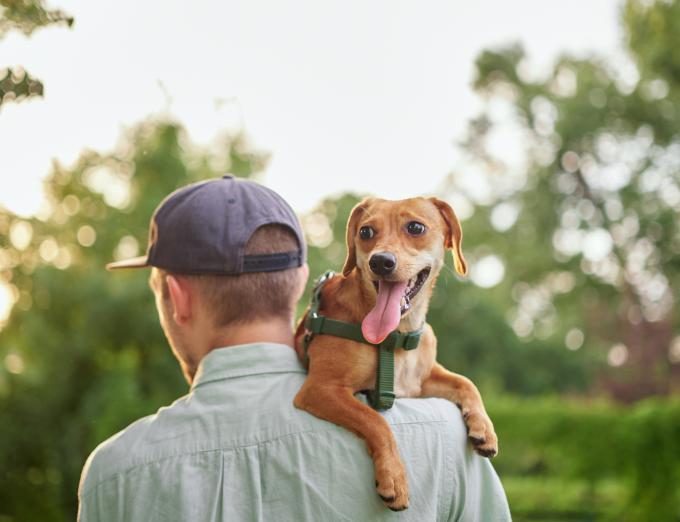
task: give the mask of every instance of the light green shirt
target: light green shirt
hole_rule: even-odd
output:
[[[411,507],[396,514],[385,507],[375,491],[373,467],[363,442],[351,432],[295,408],[292,401],[307,375],[293,350],[284,344],[258,343],[213,350],[203,359],[189,394],[154,414],[139,420],[97,447],[85,463],[79,489],[79,521],[103,521],[169,522],[174,521],[428,521],[443,520],[492,522],[511,520],[506,499],[498,478],[489,461],[474,454],[466,440],[466,431],[459,410],[448,401],[437,399],[398,399],[393,408],[383,414],[393,429],[408,475]]]

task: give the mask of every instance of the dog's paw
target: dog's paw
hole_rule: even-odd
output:
[[[379,496],[388,508],[393,511],[402,511],[408,508],[409,502],[408,484],[405,469],[402,462],[398,461],[391,465],[376,467],[376,479],[375,483],[377,492]]]
[[[463,416],[465,420],[468,431],[468,437],[475,451],[482,456],[490,458],[495,457],[498,453],[498,440],[492,423],[487,414],[482,410],[469,409],[471,410],[463,410]]]

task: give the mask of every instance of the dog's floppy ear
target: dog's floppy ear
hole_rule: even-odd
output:
[[[352,209],[348,222],[346,232],[347,255],[342,272],[344,276],[348,276],[356,265],[356,248],[354,239],[356,235],[358,223],[368,205],[370,198],[365,198]]]
[[[430,201],[436,206],[444,220],[448,228],[445,238],[445,248],[453,250],[454,263],[457,273],[464,276],[467,272],[466,262],[463,256],[461,248],[462,236],[462,229],[459,221],[455,213],[449,204],[437,198],[431,197]]]

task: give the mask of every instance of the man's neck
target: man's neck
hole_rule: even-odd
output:
[[[266,342],[282,344],[287,345],[294,349],[294,335],[291,321],[275,318],[277,319],[258,320],[245,324],[233,325],[226,328],[217,330],[211,337],[210,350],[219,348],[251,343]]]
[[[191,384],[200,363],[204,356],[214,349],[246,344],[267,342],[287,345],[294,349],[293,317],[288,319],[282,318],[269,318],[265,320],[257,320],[247,323],[218,328],[213,327],[207,323],[193,330],[198,337],[186,338],[182,344],[185,348],[176,352],[186,379]]]

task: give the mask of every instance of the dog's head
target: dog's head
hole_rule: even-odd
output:
[[[445,202],[436,198],[419,198],[391,201],[367,197],[353,208],[348,224],[346,237],[348,252],[343,271],[345,277],[357,268],[365,285],[376,292],[376,305],[362,323],[363,335],[371,342],[380,343],[416,305],[428,300],[435,280],[444,263],[444,254],[448,248],[453,251],[455,269],[461,276],[467,272],[466,264],[461,250],[462,230],[458,219],[452,208]]]

